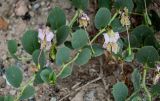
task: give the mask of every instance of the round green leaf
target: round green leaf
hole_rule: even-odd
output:
[[[104,52],[104,50],[101,45],[97,44],[96,44],[92,45],[92,47],[94,52],[93,57],[96,57],[102,55]]]
[[[128,94],[128,90],[127,86],[123,83],[121,82],[116,83],[113,87],[113,89],[112,93],[114,97],[114,100],[117,101],[125,101],[126,97],[127,99]]]
[[[27,31],[23,36],[21,42],[22,40],[22,43],[24,50],[30,54],[32,54],[34,50],[41,48],[40,47],[40,45],[38,41],[38,32],[31,30]]]
[[[151,92],[152,96],[156,96],[160,94],[160,84],[158,83],[154,85],[151,87]]]
[[[49,13],[49,15],[47,21],[47,22],[51,27],[52,30],[55,30],[66,24],[66,17],[64,12],[61,8],[57,7],[53,8]]]
[[[111,14],[109,10],[106,8],[100,8],[96,14],[94,22],[97,29],[101,29],[106,27],[108,24],[111,18]]]
[[[71,75],[72,73],[72,68],[69,66],[65,68],[62,72],[60,76],[60,77],[64,79],[65,78]]]
[[[34,85],[41,84],[45,82],[41,79],[40,73],[41,73],[43,69],[40,69],[36,74],[34,81]]]
[[[140,89],[141,83],[141,75],[139,71],[137,70],[139,69],[134,69],[134,70],[131,76],[131,80],[133,84],[134,88],[134,91],[136,91]]]
[[[57,44],[58,45],[62,44],[67,38],[69,33],[70,33],[70,30],[68,26],[63,26],[58,29],[56,34]]]
[[[137,53],[136,56],[136,60],[141,63],[145,65],[146,64],[150,67],[154,67],[155,62],[159,60],[159,55],[157,51],[154,47],[150,46],[146,46],[142,47]]]
[[[84,47],[88,42],[88,34],[85,30],[81,29],[77,30],[77,31],[73,33],[73,36],[71,41],[73,48],[78,49]]]
[[[7,45],[8,45],[8,49],[10,53],[11,54],[15,54],[17,50],[17,44],[15,40],[8,40]]]
[[[61,65],[62,65],[67,62],[68,62],[70,58],[70,54],[71,50],[67,47],[61,47],[63,48],[59,48],[56,55],[56,64],[60,66]]]
[[[109,10],[111,7],[111,1],[109,0],[98,0],[98,6],[99,8],[104,7],[108,8]]]
[[[35,64],[38,65],[38,57],[39,59],[39,64],[41,68],[45,66],[46,62],[46,59],[44,51],[42,51],[42,53],[41,51],[42,50],[37,49],[39,50],[35,50],[32,55],[32,58]],[[40,56],[39,58],[39,54]],[[41,55],[40,53],[41,52]]]
[[[112,21],[111,25],[114,32],[119,32],[120,33],[126,31],[126,29],[127,28],[123,27],[118,18],[116,18]]]
[[[6,95],[8,96],[0,96],[0,101],[14,101],[14,97],[10,95]]]
[[[49,83],[49,76],[51,72],[49,69],[45,69],[41,71],[43,72],[40,73],[41,78],[44,82]]]
[[[23,77],[22,72],[18,67],[12,66],[6,69],[6,77],[8,82],[14,87],[18,88],[20,85],[22,81]]]
[[[147,26],[143,25],[141,25],[137,27],[130,33],[134,35],[135,35],[138,41],[142,44],[143,44],[144,40],[147,36],[152,35],[154,34],[151,29]]]
[[[124,9],[125,7],[130,11],[128,12],[132,12],[134,5],[133,1],[131,0],[115,0],[114,6],[118,9]]]
[[[33,86],[28,85],[23,91],[19,99],[22,100],[27,99],[33,96],[34,96],[35,92],[35,90]]]
[[[134,1],[136,5],[136,10],[135,8],[136,12],[141,13],[143,13],[145,10],[145,5],[144,0],[135,0]],[[146,1],[146,5],[148,8],[149,5],[152,1],[153,0],[145,0]]]
[[[84,10],[87,9],[87,8],[89,4],[89,0],[71,0],[73,5],[77,8],[80,9]]]
[[[83,65],[87,63],[91,57],[91,52],[89,48],[84,48],[80,53],[78,57],[75,62],[76,63],[79,65]]]
[[[72,43],[70,41],[66,41],[64,44],[64,45],[72,50],[75,48],[72,47]]]

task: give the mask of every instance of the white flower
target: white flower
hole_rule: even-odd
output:
[[[48,27],[47,27],[43,29],[38,29],[38,38],[42,41],[46,40],[47,42],[51,42],[51,40],[52,40],[54,36],[53,32],[50,31]]]
[[[105,48],[109,51],[116,53],[118,52],[119,48],[118,44],[117,43],[117,42],[120,37],[118,32],[115,32],[115,33],[111,31],[112,32],[107,34],[107,33],[102,34],[104,35],[104,37],[105,41],[103,45],[103,48]]]
[[[102,34],[104,35],[105,42],[103,43],[108,44],[110,42],[116,43],[120,37],[118,32],[114,32],[116,33],[109,35],[106,33]]]
[[[50,49],[51,43],[51,41],[54,37],[54,35],[52,31],[50,31],[49,27],[46,27],[38,29],[38,38],[40,39],[41,47],[42,48],[46,47],[47,50]]]

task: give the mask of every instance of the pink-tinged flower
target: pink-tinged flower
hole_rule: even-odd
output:
[[[119,47],[117,42],[120,37],[118,32],[115,32],[115,34],[112,30],[110,33],[105,33],[103,34],[104,36],[105,41],[103,45],[103,48],[107,49],[107,51],[114,52],[116,55],[117,51],[118,53]]]
[[[49,27],[46,27],[38,29],[38,38],[40,39],[41,47],[42,48],[46,47],[47,49],[50,48],[51,44],[51,41],[54,37],[54,35],[52,31],[50,31]]]
[[[53,32],[50,31],[48,27],[47,27],[43,29],[38,29],[38,38],[42,41],[46,40],[47,42],[51,42],[51,40],[52,40],[54,36]]]
[[[89,25],[90,19],[87,14],[83,13],[81,13],[78,20],[80,28],[81,27],[87,27]]]

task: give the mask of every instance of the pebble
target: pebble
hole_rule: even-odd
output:
[[[34,3],[33,9],[36,10],[41,6],[39,5],[41,4],[37,3],[35,5]]]
[[[19,0],[21,1],[17,2],[15,10],[16,15],[19,16],[24,16],[28,11],[27,3],[25,1]]]

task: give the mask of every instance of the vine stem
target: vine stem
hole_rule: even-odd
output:
[[[68,66],[75,61],[78,57],[80,53],[77,53],[77,54],[71,61],[64,65],[63,66],[63,67],[60,72],[56,75],[56,78],[58,78],[61,74],[66,67],[67,69],[67,65]]]
[[[131,51],[130,38],[128,28],[127,24],[126,26],[127,34],[128,43],[128,47],[129,55],[131,55]]]
[[[136,91],[132,94],[132,95],[125,100],[126,101],[131,101],[131,100],[136,94],[140,92],[141,89],[140,89]]]
[[[145,65],[143,72],[142,87],[146,93],[148,97],[148,100],[151,101],[152,101],[151,95],[148,89],[147,88],[146,83],[146,79],[147,69]]]
[[[95,40],[96,40],[98,36],[102,34],[106,29],[104,27],[103,29],[99,31],[96,35],[90,42],[91,45]],[[118,12],[116,12],[111,19],[108,24],[109,26],[111,24],[114,19],[115,19],[118,14]]]
[[[20,87],[20,91],[17,96],[15,100],[13,101],[19,101],[19,99],[21,96],[26,87],[32,83],[33,83],[34,79],[35,79],[35,75],[33,76],[32,76],[30,80],[29,80],[27,84],[23,85]]]
[[[79,10],[77,10],[74,16],[69,24],[70,29],[71,28],[78,17],[79,14]]]

